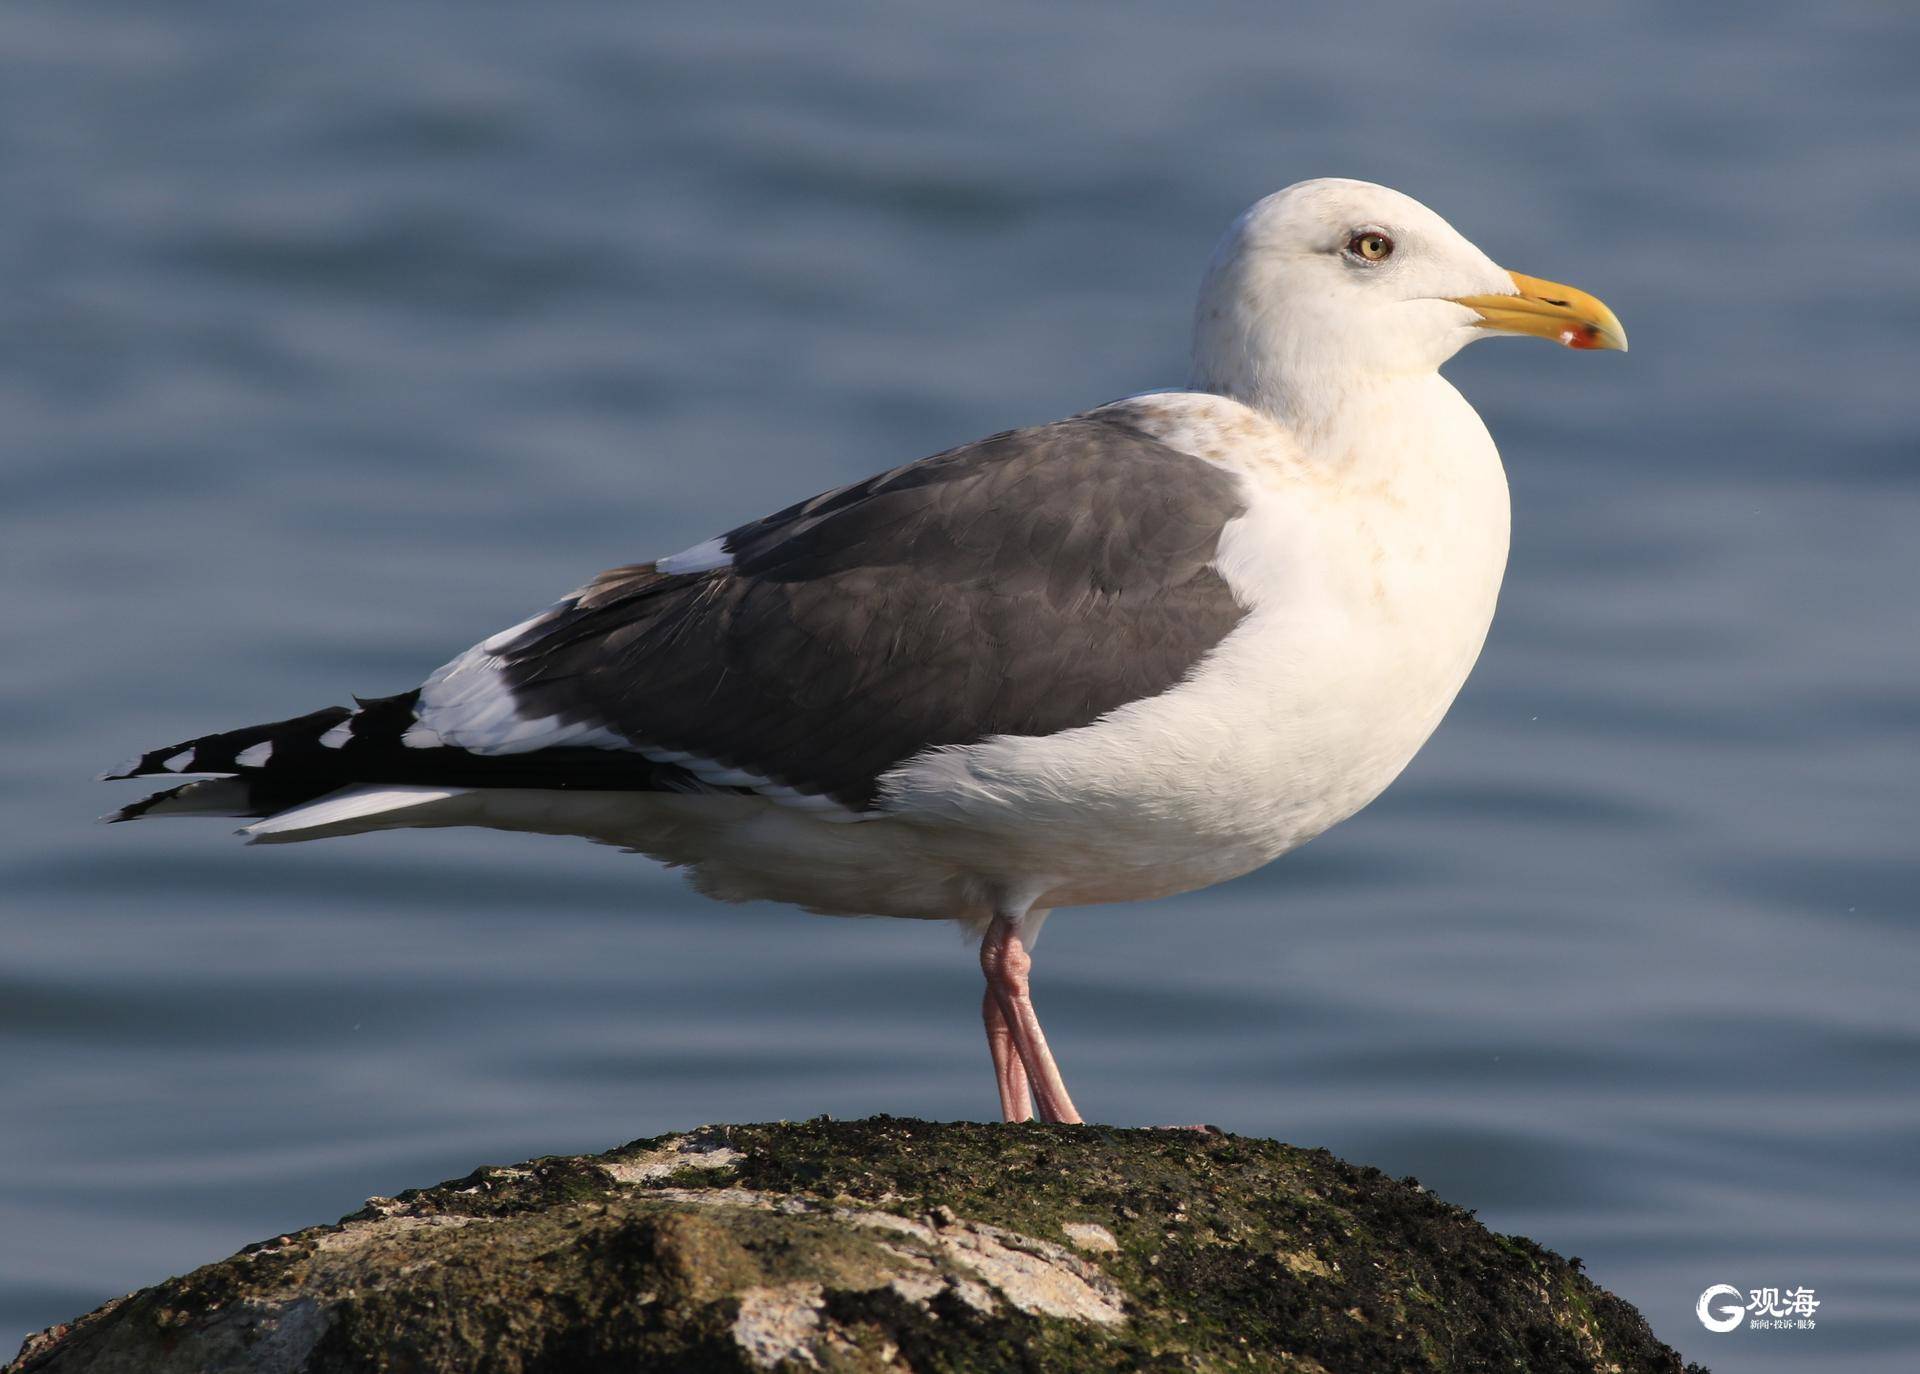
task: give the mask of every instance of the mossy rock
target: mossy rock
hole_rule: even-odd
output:
[[[1530,1241],[1496,1235],[1419,1187],[1319,1152],[1219,1133],[874,1120],[714,1127],[635,1143],[600,1156],[545,1158],[378,1200],[338,1223],[272,1239],[31,1338],[5,1374],[220,1374],[224,1371],[557,1374],[652,1370],[1262,1370],[1346,1374],[1428,1371],[1683,1372],[1636,1311]]]

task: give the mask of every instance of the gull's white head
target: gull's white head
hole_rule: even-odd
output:
[[[1545,336],[1572,347],[1626,349],[1625,333],[1611,311],[1595,298],[1569,287],[1505,271],[1433,211],[1409,197],[1380,185],[1346,179],[1319,179],[1295,184],[1256,203],[1235,222],[1214,253],[1198,301],[1194,348],[1194,386],[1284,414],[1307,394],[1331,395],[1376,378],[1432,373],[1464,345],[1487,332]]]

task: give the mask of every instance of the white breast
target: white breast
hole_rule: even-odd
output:
[[[1121,708],[1096,724],[1042,739],[1001,737],[914,760],[893,777],[888,806],[904,819],[922,819],[971,852],[954,859],[990,863],[1046,891],[1041,906],[1137,898],[1196,888],[1257,867],[1353,814],[1390,784],[1436,727],[1476,660],[1491,620],[1508,549],[1508,501],[1497,453],[1477,415],[1447,383],[1431,376],[1381,394],[1350,426],[1368,440],[1331,463],[1308,461],[1279,426],[1234,401],[1190,394],[1136,399],[1130,418],[1200,457],[1243,472],[1250,508],[1223,533],[1216,567],[1251,613],[1190,679],[1170,692]]]

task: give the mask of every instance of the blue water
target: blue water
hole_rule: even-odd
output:
[[[1567,6],[965,5],[351,4],[7,5],[0,21],[0,1342],[242,1244],[486,1162],[596,1148],[705,1120],[992,1110],[972,959],[950,929],[708,905],[645,861],[567,840],[425,831],[290,849],[242,849],[222,825],[91,826],[122,794],[89,779],[127,754],[189,734],[407,687],[448,656],[608,565],[654,555],[903,458],[1182,378],[1189,299],[1215,235],[1255,196],[1310,174],[1372,177],[1424,198],[1503,262],[1602,294],[1633,334],[1625,358],[1505,341],[1474,349],[1452,368],[1507,454],[1516,503],[1513,566],[1489,647],[1452,716],[1400,783],[1361,817],[1263,873],[1181,900],[1056,916],[1039,955],[1041,1005],[1082,1106],[1115,1123],[1211,1121],[1380,1164],[1585,1262],[1689,1356],[1726,1371],[1908,1371],[1920,1364],[1919,554],[1920,10],[1893,3]],[[1691,1309],[1712,1283],[1816,1289],[1814,1331],[1706,1333]]]

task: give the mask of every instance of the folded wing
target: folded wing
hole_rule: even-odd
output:
[[[155,750],[121,776],[212,771],[242,781],[247,815],[365,784],[747,792],[850,820],[881,806],[887,771],[927,749],[1005,735],[1045,735],[1091,723],[1117,707],[1176,686],[1245,615],[1212,565],[1222,528],[1245,508],[1239,478],[1112,419],[1087,416],[988,438],[806,501],[671,558],[610,570],[542,615],[482,642],[438,671],[416,692]],[[212,808],[145,802],[128,812]]]

